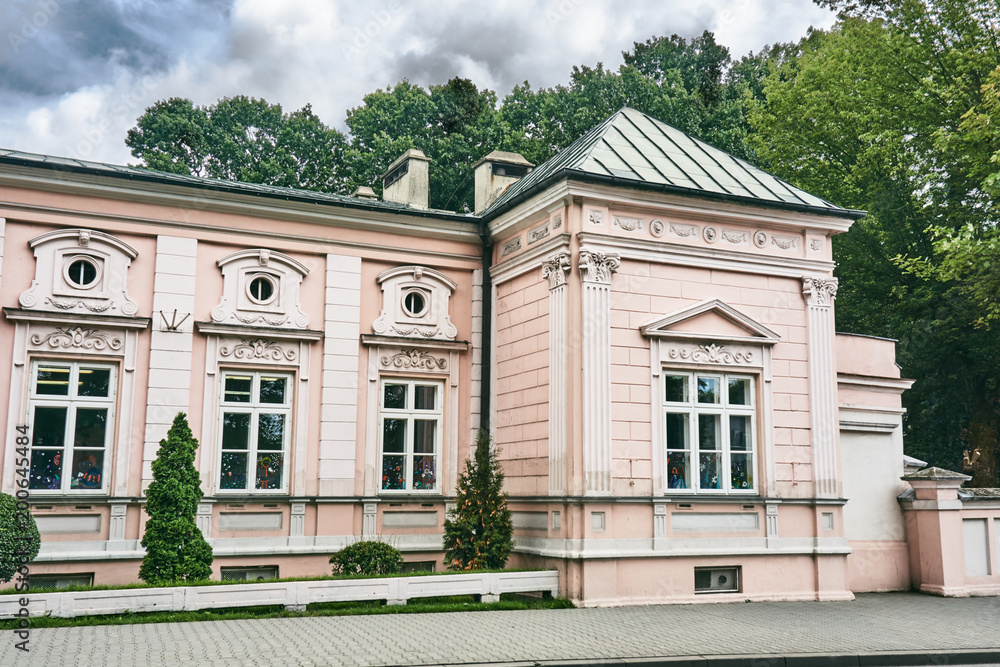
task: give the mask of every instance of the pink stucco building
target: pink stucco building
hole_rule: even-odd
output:
[[[200,443],[198,462],[204,494],[197,521],[214,548],[216,575],[229,579],[327,574],[329,554],[359,537],[381,537],[400,547],[411,567],[442,569],[442,525],[477,428],[489,425],[504,464],[518,542],[512,566],[558,568],[566,596],[590,605],[676,601],[851,598],[852,592],[909,588],[912,563],[899,496],[904,490],[900,395],[910,384],[898,376],[892,341],[835,334],[831,239],[862,215],[819,199],[636,111],[624,108],[545,164],[534,167],[517,154],[493,152],[476,165],[476,213],[428,210],[428,159],[411,149],[388,169],[382,201],[362,192],[350,197],[181,176],[0,150],[0,397],[3,428],[2,491],[12,493],[19,476],[15,426],[30,427],[29,486],[44,546],[31,572],[63,582],[121,583],[135,580],[142,553],[143,495],[159,443],[177,412],[185,412]]]

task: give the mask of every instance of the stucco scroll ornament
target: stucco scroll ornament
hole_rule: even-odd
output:
[[[391,367],[399,369],[428,370],[431,371],[445,369],[447,365],[447,359],[443,358],[437,358],[419,350],[404,350],[391,356],[385,355],[381,357],[381,363],[383,367]]]
[[[723,346],[714,344],[700,345],[696,349],[690,350],[679,348],[673,348],[668,351],[668,357],[673,360],[680,360],[698,363],[741,364],[753,363],[754,357],[752,352],[729,351]]]
[[[294,361],[296,357],[296,351],[290,348],[286,349],[274,342],[259,339],[254,341],[241,340],[237,343],[226,343],[219,348],[219,355],[225,357],[231,356],[237,359],[249,360],[254,359],[261,359],[277,361]]]
[[[32,335],[31,340],[32,344],[36,346],[47,345],[52,348],[77,348],[100,351],[110,350],[115,351],[122,349],[124,344],[122,338],[109,335],[93,329],[85,329],[81,327],[73,328],[59,328],[45,335],[37,334]]]
[[[542,262],[542,269],[543,277],[547,279],[549,283],[550,291],[566,284],[566,274],[571,268],[570,254],[563,252],[555,255]]]
[[[831,306],[836,296],[838,284],[837,278],[823,278],[810,276],[806,276],[802,278],[803,284],[803,293],[807,298],[808,305],[813,306]]]
[[[620,267],[620,256],[616,253],[604,253],[587,250],[580,250],[579,268],[583,273],[583,282],[610,285],[612,275]]]

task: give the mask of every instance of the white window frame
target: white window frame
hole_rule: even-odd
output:
[[[444,456],[443,452],[445,385],[443,381],[437,380],[414,378],[381,377],[379,382],[378,409],[379,415],[378,424],[377,490],[380,495],[418,494],[441,494]],[[435,438],[435,484],[433,489],[413,489],[413,424],[416,419],[436,421]],[[384,422],[386,418],[406,420],[406,434],[403,453],[406,476],[406,485],[404,489],[382,489],[382,473],[384,462]],[[385,389],[386,385],[403,385],[407,387],[407,403],[404,409],[385,408]],[[417,386],[434,386],[436,391],[435,410],[415,410],[414,405]],[[390,456],[399,456],[390,452]],[[418,456],[428,456],[422,453]]]
[[[294,375],[287,372],[277,372],[255,369],[226,368],[220,370],[219,393],[217,399],[217,431],[214,487],[219,495],[288,495],[291,460],[290,444],[292,440],[292,415],[294,403]],[[261,413],[285,415],[285,425],[281,452],[283,459],[280,486],[273,489],[256,489],[256,465],[258,450],[259,417]],[[224,417],[226,413],[251,414],[247,450],[223,450]],[[222,487],[221,478],[223,469],[222,459],[225,452],[247,452],[247,478],[246,489],[227,489]],[[226,379],[230,376],[251,376],[251,402],[226,402]],[[285,378],[285,395],[283,404],[260,402],[260,382],[262,377]]]
[[[661,408],[660,412],[664,469],[665,494],[759,495],[760,465],[760,437],[756,429],[759,422],[757,392],[759,379],[756,375],[740,372],[732,373],[709,370],[690,370],[665,367],[660,374]],[[698,415],[719,416],[719,434],[721,445],[721,450],[722,487],[718,489],[701,488]],[[732,456],[729,423],[729,416],[746,416],[750,417],[748,434],[752,441],[746,451],[737,450],[737,454],[750,453],[750,467],[753,483],[749,488],[732,488],[731,472]],[[668,441],[669,430],[667,424],[667,414],[686,414],[688,418],[688,440],[686,449],[670,448]],[[687,452],[690,480],[689,488],[670,488],[670,453]],[[699,377],[719,379],[720,403],[699,403],[697,399],[697,381]],[[750,384],[749,393],[750,405],[730,405],[728,383],[730,379],[748,380]],[[667,379],[673,377],[685,377],[688,400],[681,402],[667,401],[666,386]]]
[[[109,481],[111,466],[114,459],[114,439],[118,374],[118,366],[112,363],[74,359],[32,359],[29,380],[29,397],[27,421],[32,430],[31,454],[35,450],[33,438],[36,407],[65,407],[67,411],[63,446],[59,489],[30,489],[31,496],[56,495],[86,496],[91,495],[106,495],[110,486]],[[100,488],[90,489],[71,488],[73,475],[73,452],[77,449],[74,445],[76,421],[76,413],[79,408],[105,408],[108,412],[105,431]],[[37,379],[39,366],[58,366],[71,368],[67,396],[37,394]],[[79,374],[81,367],[110,370],[108,397],[78,397]],[[81,447],[80,450],[98,450],[91,447]]]

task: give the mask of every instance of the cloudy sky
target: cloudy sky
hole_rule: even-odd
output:
[[[0,0],[0,147],[118,163],[134,162],[124,144],[125,134],[145,108],[158,100],[181,95],[203,105],[237,93],[264,98],[290,111],[309,103],[326,123],[344,130],[345,111],[359,104],[364,94],[406,78],[420,85],[443,83],[457,74],[501,95],[526,79],[536,88],[566,83],[573,64],[620,66],[622,51],[653,36],[677,34],[690,38],[708,29],[738,57],[772,42],[798,40],[810,26],[827,28],[835,22],[833,14],[805,0],[496,0],[354,0]]]

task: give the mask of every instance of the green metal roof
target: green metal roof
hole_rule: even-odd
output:
[[[806,192],[752,165],[632,108],[624,107],[508,188],[482,215],[492,217],[555,181],[564,178],[608,182],[622,186],[643,188],[786,209],[852,218],[862,217],[865,213],[842,208]]]
[[[128,180],[193,187],[221,192],[239,193],[292,201],[366,209],[388,210],[418,216],[478,223],[476,216],[445,211],[418,209],[403,204],[315,191],[276,186],[238,182],[214,178],[192,176],[99,162],[29,153],[7,149],[0,149],[0,163],[48,169],[56,171],[115,177]]]

